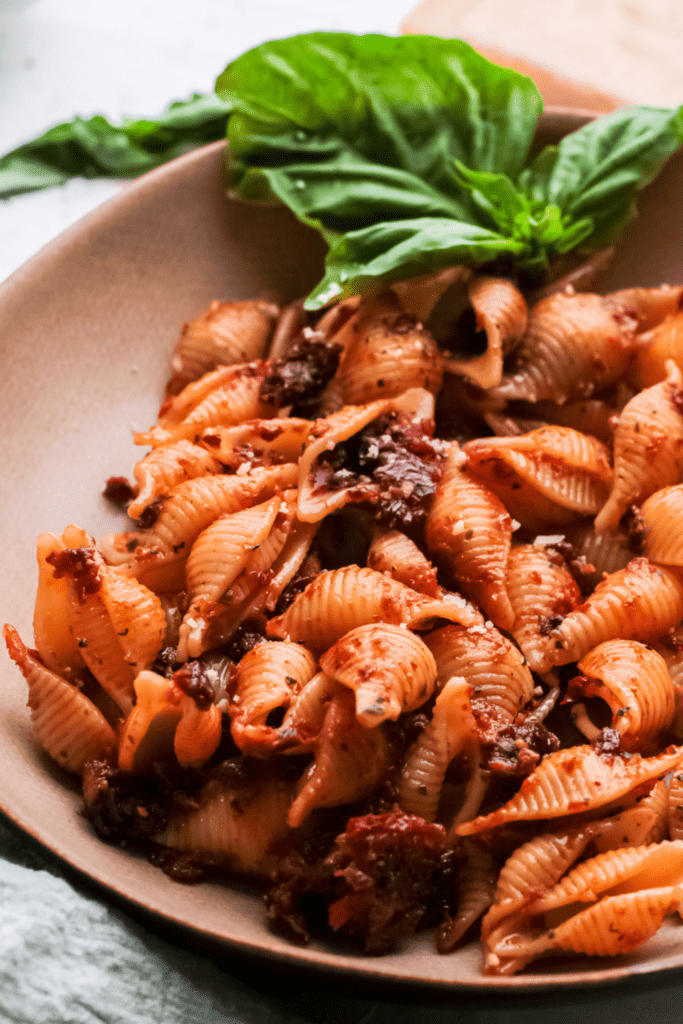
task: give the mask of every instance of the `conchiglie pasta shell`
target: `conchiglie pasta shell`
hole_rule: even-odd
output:
[[[316,524],[300,524],[288,519],[281,530],[273,531],[259,551],[261,557],[248,564],[244,571],[234,584],[232,598],[226,603],[221,603],[214,608],[215,616],[210,614],[207,620],[207,628],[198,650],[220,646],[228,640],[242,622],[260,616],[265,610],[273,611],[280,595],[295,574],[305,557],[315,534]],[[275,551],[277,555],[269,566],[268,562]]]
[[[422,640],[407,629],[383,623],[375,623],[358,627],[345,635],[320,658],[320,666],[324,672],[356,693],[356,715],[360,723],[367,728],[374,728],[387,719],[397,720],[401,713],[413,710],[425,702],[433,691],[436,678],[436,665],[432,655]]]
[[[516,932],[520,922],[520,911],[526,916],[526,908],[543,893],[553,891],[560,879],[592,842],[600,853],[630,846],[640,846],[652,840],[644,838],[654,819],[655,813],[638,805],[616,816],[537,836],[515,850],[505,863],[499,875],[494,904],[482,922],[482,942],[484,946],[484,968],[486,973],[507,974],[515,973],[529,962],[530,956],[506,956],[493,952],[501,940]],[[660,781],[655,788],[667,790],[665,784]]]
[[[470,359],[448,359],[445,364],[448,372],[461,374],[484,390],[500,384],[503,368],[503,357],[522,340],[528,326],[528,311],[524,298],[511,282],[502,278],[477,277],[468,285],[468,297],[476,317],[476,330],[486,332],[487,348],[483,355]]]
[[[625,305],[617,300],[592,294],[557,293],[541,300],[531,310],[528,330],[517,354],[515,367],[492,392],[496,397],[534,401],[548,399],[561,403],[574,399],[584,399],[619,379],[626,369],[636,344],[635,335],[637,319],[629,314]]]
[[[437,616],[465,624],[471,624],[479,618],[472,608],[458,595],[448,595],[443,599],[431,599],[420,594],[380,573],[353,565],[342,568],[323,572],[298,595],[283,614],[270,620],[267,625],[267,635],[306,644],[316,650],[326,650],[347,633],[360,626],[380,622],[398,625],[403,622],[415,626],[425,623]]]
[[[349,502],[351,487],[333,491],[328,490],[318,468],[324,454],[333,450],[337,444],[352,437],[389,408],[389,402],[381,400],[362,406],[348,405],[324,419],[317,420],[309,436],[308,442],[299,463],[299,494],[297,512],[299,520],[307,522],[316,522]]]
[[[70,628],[87,666],[100,684],[119,706],[124,714],[128,714],[132,707],[134,696],[133,683],[137,669],[130,663],[136,659],[128,656],[122,645],[123,636],[118,635],[125,632],[125,609],[118,607],[119,628],[115,626],[103,599],[104,565],[100,564],[94,549],[83,549],[85,560],[91,564],[85,587],[81,590],[81,577],[76,570],[68,579],[68,609]]]
[[[628,379],[639,389],[647,388],[656,384],[666,377],[666,362],[672,359],[683,373],[683,312],[679,311],[639,337],[639,347],[634,360],[629,370]]]
[[[176,395],[189,383],[199,378],[219,365],[225,366],[245,362],[263,356],[280,310],[274,303],[255,300],[225,302],[213,301],[201,315],[183,326],[180,337],[174,349],[171,361],[172,374],[167,387],[167,395]]]
[[[367,558],[367,567],[385,574],[418,592],[435,598],[439,592],[435,568],[412,540],[398,530],[387,530],[376,535],[370,546]]]
[[[110,757],[116,748],[116,735],[99,710],[75,687],[47,668],[28,651],[14,628],[6,624],[3,633],[10,656],[20,669],[27,683],[29,692],[28,703],[31,713],[32,732],[37,742],[61,767],[73,772],[81,772],[87,761]]]
[[[614,302],[625,306],[628,310],[630,315],[636,315],[639,332],[648,331],[675,314],[680,310],[683,297],[683,287],[665,284],[659,287],[635,287],[624,289],[611,293],[609,297]]]
[[[545,941],[538,939],[526,946],[529,952],[537,953],[555,949],[582,953],[592,956],[615,956],[629,952],[637,948],[658,931],[665,916],[677,907],[683,896],[683,887],[678,885],[646,890],[606,898],[554,928]]]
[[[376,325],[405,312],[396,294],[387,289],[363,300],[356,297],[344,300],[324,313],[316,326],[316,330],[321,332],[328,340],[332,340],[342,348],[342,363],[346,353]]]
[[[619,893],[635,892],[641,889],[654,889],[669,885],[681,885],[683,881],[683,843],[666,841],[661,843],[643,847],[619,849],[600,854],[577,865],[547,893],[532,901],[527,908],[527,913],[531,916],[581,901],[586,902],[594,900],[601,894],[615,895]]]
[[[679,484],[659,489],[642,504],[641,511],[644,534],[644,553],[650,561],[659,564],[683,566],[683,531],[681,527],[683,520],[683,484]]]
[[[222,733],[222,712],[213,703],[206,708],[199,708],[189,695],[183,698],[183,715],[175,730],[173,747],[178,763],[183,767],[200,767],[211,757],[218,747]]]
[[[506,497],[508,485],[514,492],[516,484],[524,483],[538,492],[540,496],[565,509],[584,515],[596,513],[607,499],[613,476],[607,448],[595,438],[567,427],[550,425],[516,437],[488,438],[468,442],[464,447],[471,468],[502,498]],[[505,495],[499,492],[498,481],[506,481]],[[515,515],[518,507],[516,502],[512,510]],[[553,521],[559,521],[560,515],[556,513]]]
[[[155,837],[156,841],[172,848],[190,853],[197,859],[213,864],[218,864],[241,873],[266,878],[279,859],[275,851],[276,843],[287,834],[286,818],[293,795],[293,786],[282,781],[264,778],[245,791],[216,777],[210,780],[200,794],[200,806],[188,812],[173,815],[165,830]]]
[[[133,536],[139,544],[125,570],[156,589],[153,575],[169,571],[180,570],[178,590],[184,587],[184,568],[190,549],[202,531],[221,515],[239,511],[271,496],[278,490],[290,487],[296,480],[297,469],[293,464],[254,469],[246,474],[229,476],[222,475],[202,477],[179,484],[164,502],[153,530]],[[121,541],[124,545],[130,534],[122,534]]]
[[[582,675],[570,685],[569,693],[576,699],[579,694],[586,697],[598,697],[607,703],[612,712],[612,728],[619,732],[621,748],[627,751],[644,751],[661,733],[669,728],[674,714],[674,689],[664,659],[655,651],[641,643],[617,639],[600,644],[579,662],[578,668]],[[599,729],[595,726],[584,734],[591,740],[597,736]],[[575,717],[575,724],[582,730],[582,717]]]
[[[232,578],[224,593],[215,600],[202,594],[193,599],[181,625],[178,649],[178,660],[198,657],[205,651],[224,644],[245,617],[259,614],[271,597],[276,578],[281,574],[276,564],[279,556],[283,553],[294,519],[295,492],[289,491],[283,496],[274,499],[274,514],[268,531],[259,543],[247,545],[241,571]]]
[[[376,399],[393,397],[412,387],[421,387],[436,394],[441,385],[443,360],[431,334],[413,317],[401,311],[381,317],[372,323],[368,330],[360,333],[345,354],[338,373],[338,380],[342,389],[343,401],[347,404],[362,404]]]
[[[562,665],[581,659],[593,648],[607,640],[619,638],[652,644],[670,632],[683,619],[683,584],[675,571],[653,565],[644,558],[635,558],[623,569],[605,578],[587,600],[570,613],[537,644],[534,669],[542,673],[554,665]]]
[[[229,427],[218,426],[207,429],[198,441],[218,462],[235,470],[256,460],[271,459],[275,462],[297,462],[304,450],[307,439],[313,426],[313,421],[294,417],[268,419],[257,419]]]
[[[656,794],[657,806],[646,804],[646,798],[615,816],[596,823],[593,838],[593,845],[596,853],[659,842],[667,836],[667,829],[662,830],[662,821],[659,816],[659,806],[662,790],[668,795],[666,784],[661,779],[651,791]]]
[[[123,771],[144,772],[157,760],[164,760],[171,751],[176,728],[182,716],[184,694],[172,681],[151,671],[144,670],[135,678],[136,703],[120,728],[118,765]]]
[[[615,529],[624,513],[632,504],[639,504],[662,487],[679,483],[683,475],[683,385],[680,371],[670,363],[667,380],[638,394],[626,405],[615,428],[614,447],[615,480],[609,499],[595,519],[595,531]]]
[[[512,954],[504,955],[498,951],[500,940],[515,932],[519,919],[519,912],[540,892],[551,890],[560,878],[583,852],[595,833],[595,824],[578,826],[553,833],[546,833],[536,836],[516,849],[505,863],[498,878],[495,894],[495,901],[482,921],[481,934],[484,972],[507,975],[515,973],[526,965],[531,957]]]
[[[453,624],[427,634],[425,641],[436,661],[438,686],[444,686],[453,675],[463,677],[475,692],[475,706],[484,707],[490,712],[494,708],[496,720],[502,725],[512,723],[520,711],[533,697],[534,681],[530,671],[516,647],[494,628],[476,625],[467,629]]]
[[[102,570],[101,595],[104,606],[109,616],[126,661],[137,673],[150,667],[161,649],[166,629],[166,617],[159,597],[137,580],[122,574],[115,569],[103,565]]]
[[[312,750],[323,723],[327,705],[334,696],[345,689],[341,684],[323,672],[318,672],[306,683],[295,697],[285,715],[281,726],[278,731],[278,748],[286,753],[306,753]]]
[[[500,809],[457,827],[458,835],[469,835],[488,830],[504,823],[525,820],[540,820],[578,813],[610,803],[644,783],[663,775],[677,764],[683,755],[683,748],[671,748],[656,757],[646,758],[635,755],[629,760],[614,758],[610,764],[588,746],[559,750],[545,757],[522,783],[519,792]]]
[[[227,513],[216,520],[200,534],[193,546],[188,558],[186,571],[187,585],[192,600],[199,597],[215,601],[221,597],[243,569],[253,549],[260,546],[268,535],[282,503],[280,498],[276,497],[234,513]]]
[[[313,808],[339,806],[360,800],[370,795],[386,775],[390,764],[388,743],[382,729],[366,729],[358,721],[354,713],[353,694],[339,692],[327,706],[322,727],[315,744],[315,760],[300,782],[301,788],[288,813],[287,822],[291,828],[299,827]]]
[[[135,465],[134,476],[138,486],[138,493],[128,507],[128,515],[132,518],[137,519],[147,506],[157,499],[166,495],[176,486],[186,480],[219,472],[221,467],[219,460],[206,449],[187,440],[180,441],[155,448]]]
[[[427,548],[447,567],[466,595],[478,604],[499,628],[509,629],[513,620],[513,613],[506,590],[505,577],[513,527],[511,517],[496,495],[472,477],[463,465],[462,452],[454,441],[450,449],[444,474],[437,488],[426,523]]]
[[[52,533],[43,533],[37,539],[38,584],[33,619],[34,640],[35,646],[45,666],[57,674],[72,678],[78,670],[84,668],[85,664],[70,628],[68,609],[68,580],[63,577],[57,578],[54,574],[54,568],[48,560],[66,548],[63,539]]]
[[[235,629],[240,622],[258,615],[265,609],[270,612],[274,610],[280,595],[302,565],[317,531],[317,524],[298,523],[293,516],[283,523],[279,535],[287,534],[284,544],[275,558],[266,574],[266,579],[269,575],[271,580],[264,585],[257,578],[255,586],[241,603],[234,610]]]
[[[544,633],[556,619],[563,619],[579,604],[581,597],[579,589],[562,558],[547,551],[542,545],[518,545],[512,547],[508,565],[507,587],[514,614],[514,620],[511,632],[533,671],[547,671]]]
[[[193,439],[199,436],[209,427],[220,425],[227,426],[271,414],[273,407],[261,401],[259,395],[267,363],[248,363],[233,367],[222,367],[187,387],[175,398],[166,403],[162,410],[158,424],[148,431],[134,434],[135,444],[156,446],[184,439]]]
[[[502,939],[495,947],[491,959],[497,954],[508,956],[512,953],[524,958],[522,964],[546,952],[559,949],[595,956],[613,956],[631,952],[657,932],[666,914],[675,909],[683,894],[683,886],[671,885],[606,897],[534,938],[513,934],[508,940]]]
[[[440,927],[437,940],[437,948],[440,953],[450,952],[491,904],[494,898],[496,879],[496,870],[491,851],[484,846],[467,840],[462,843],[465,854],[465,862],[460,872],[458,882],[459,887],[457,908],[453,918],[448,920]]]
[[[437,696],[431,720],[406,755],[399,782],[398,802],[402,810],[430,821],[436,820],[443,782],[450,761],[468,747],[477,746],[478,732],[470,707],[472,688],[464,678],[453,676],[446,684]]]
[[[576,826],[553,833],[545,833],[536,836],[516,849],[506,861],[499,875],[496,890],[495,904],[485,920],[482,935],[489,934],[493,927],[501,918],[515,909],[527,903],[539,893],[551,890],[582,853],[593,838],[598,828],[597,822]]]
[[[659,780],[648,795],[641,800],[636,806],[624,812],[622,816],[629,840],[628,845],[635,846],[661,842],[667,838],[671,838],[668,833],[669,797],[669,790],[664,780]],[[641,823],[646,819],[639,819],[639,815],[652,814],[655,818],[646,831]],[[639,829],[643,829],[643,837],[638,841],[634,841],[631,837],[631,832],[636,835]],[[597,852],[603,852],[602,847],[596,843]],[[620,844],[615,842],[615,848]]]
[[[316,421],[310,433],[304,453],[299,462],[299,495],[297,515],[301,522],[317,522],[332,512],[342,507],[351,500],[356,500],[378,493],[378,486],[365,477],[358,478],[351,486],[335,490],[328,488],[328,482],[331,472],[325,462],[325,453],[333,451],[336,446],[361,431],[380,415],[389,412],[404,413],[414,422],[432,419],[434,414],[434,396],[424,388],[413,387],[390,399],[376,401],[360,406],[345,406],[327,417]]]
[[[293,486],[296,481],[296,467],[287,464],[280,466],[257,468],[241,476],[221,476],[198,479],[175,487],[164,506],[153,531],[152,542],[159,541],[168,548],[183,544],[187,550],[193,544],[201,532],[222,514],[232,513],[270,497],[277,490]]]
[[[266,753],[279,742],[279,730],[267,725],[268,715],[277,708],[288,709],[306,683],[313,678],[317,665],[312,654],[303,646],[288,642],[267,641],[256,646],[240,660],[237,670],[237,687],[235,697],[230,707],[233,739],[241,751],[253,754]]]
[[[180,765],[184,767],[199,767],[207,761],[216,750],[222,734],[222,713],[214,704],[200,709],[193,699],[177,687],[174,682],[150,671],[143,671],[135,679],[136,705],[121,727],[119,743],[119,767],[125,771],[144,772],[155,762],[167,759],[173,751]]]

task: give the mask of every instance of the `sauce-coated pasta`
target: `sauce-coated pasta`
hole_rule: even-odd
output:
[[[257,876],[269,885],[265,901],[271,926],[297,939],[345,937],[374,954],[394,949],[419,927],[436,926],[438,951],[449,954],[482,916],[483,971],[510,975],[554,950],[605,957],[631,951],[682,904],[683,660],[683,461],[679,289],[630,289],[608,296],[559,291],[533,304],[512,282],[455,269],[363,299],[350,299],[314,318],[297,302],[282,311],[268,302],[217,302],[181,332],[159,421],[134,439],[152,448],[109,493],[123,495],[132,521],[127,529],[96,542],[76,526],[39,536],[33,651],[6,625],[7,650],[27,681],[34,739],[59,766],[82,776],[86,815],[102,839],[138,848],[178,880],[197,881],[207,869]],[[435,338],[428,317],[447,285],[456,310],[449,338]]]

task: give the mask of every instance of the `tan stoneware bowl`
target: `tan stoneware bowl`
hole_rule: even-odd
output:
[[[0,591],[0,622],[11,622],[29,642],[36,580],[35,536],[46,530],[60,532],[72,521],[96,536],[121,526],[100,494],[109,475],[130,475],[137,455],[130,434],[154,422],[166,375],[169,354],[182,323],[201,311],[213,299],[264,297],[286,302],[308,290],[320,276],[324,249],[320,239],[283,209],[256,209],[225,199],[222,145],[214,144],[189,154],[127,186],[120,194],[53,241],[0,288],[0,427],[3,439],[2,500],[3,576]],[[3,650],[0,656],[0,807],[15,823],[64,860],[111,891],[167,921],[189,926],[203,937],[289,962],[384,981],[412,981],[434,986],[525,990],[618,980],[626,975],[657,972],[683,965],[683,932],[673,922],[638,953],[618,960],[545,962],[513,978],[482,978],[480,956],[476,942],[447,957],[436,954],[431,933],[418,936],[401,952],[374,959],[316,945],[299,949],[269,932],[260,899],[241,886],[180,886],[139,857],[100,842],[80,814],[77,788],[31,744],[24,681]],[[633,224],[601,284],[606,287],[681,281],[683,274],[683,155],[678,154],[642,198],[640,218]],[[557,138],[586,119],[559,112],[544,115],[542,141]]]

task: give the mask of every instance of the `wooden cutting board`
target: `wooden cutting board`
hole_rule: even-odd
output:
[[[680,56],[683,33],[683,2],[679,0],[454,0],[452,0],[421,0],[402,22],[401,31],[408,34],[421,33],[464,38],[492,60],[509,65],[534,78],[547,104],[605,112],[625,103],[641,103],[659,106],[676,106],[683,103],[683,61]]]

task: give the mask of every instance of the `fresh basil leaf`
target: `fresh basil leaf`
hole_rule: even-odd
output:
[[[151,169],[194,147],[223,138],[229,107],[215,96],[194,95],[190,100],[173,103],[157,120],[127,120],[120,126],[111,125],[104,117],[97,115],[88,119],[76,118],[71,122],[55,126],[36,139],[16,149],[0,159],[0,198],[61,184],[73,176],[92,178],[105,176],[124,177],[134,176]]]
[[[527,195],[523,189],[518,187],[505,175],[471,170],[456,162],[457,172],[464,186],[470,190],[472,198],[481,214],[498,232],[524,243],[523,251],[518,255],[518,262],[526,268],[543,268],[548,265],[551,255],[556,252],[564,252],[574,247],[591,234],[594,228],[594,220],[588,216],[577,220],[570,214],[564,214],[556,203],[548,203],[541,198]]]
[[[277,196],[304,222],[320,230],[330,245],[327,276],[317,295],[325,294],[332,288],[371,287],[407,274],[400,261],[407,258],[417,274],[442,265],[458,255],[482,261],[503,252],[523,253],[524,246],[503,237],[456,171],[456,163],[494,175],[516,176],[525,162],[542,104],[534,83],[515,72],[490,63],[464,42],[433,37],[356,36],[337,33],[314,33],[261,45],[230,64],[216,82],[216,91],[232,109],[228,124],[230,185],[239,198],[270,202]],[[390,246],[385,259],[377,245]]]
[[[412,220],[379,223],[371,227],[349,232],[332,242],[326,261],[326,276],[306,301],[306,309],[317,309],[347,296],[373,290],[402,276],[406,278],[458,263],[484,263],[502,254],[520,255],[523,251],[524,244],[482,227],[445,218],[421,218]]]
[[[460,180],[465,188],[470,192],[472,199],[480,213],[491,222],[494,227],[506,233],[516,234],[516,226],[522,227],[526,223],[531,211],[531,206],[524,193],[518,189],[506,175],[476,170],[467,167],[458,160],[455,165]]]
[[[543,101],[532,81],[509,69],[491,64],[464,42],[427,36],[392,37],[321,32],[265,43],[233,61],[216,81],[216,92],[233,108],[227,128],[233,162],[233,186],[239,194],[241,176],[247,168],[280,167],[292,162],[329,160],[349,150],[369,162],[402,169],[456,199],[460,190],[452,168],[454,157],[473,167],[516,175],[524,164]]]
[[[582,240],[593,248],[605,245],[617,238],[633,210],[638,191],[650,182],[683,141],[683,107],[670,109],[628,106],[589,123],[567,136],[556,146],[543,151],[519,180],[531,198],[561,207],[565,220],[577,221],[589,216],[593,223],[592,232]]]
[[[58,170],[46,163],[29,157],[11,153],[0,160],[0,198],[6,198],[24,193],[48,188],[64,184],[71,175],[67,172]]]
[[[271,169],[263,171],[273,193],[291,208],[301,220],[326,234],[357,230],[384,221],[393,221],[423,217],[444,217],[456,220],[467,218],[468,206],[439,193],[426,182],[404,171],[367,162],[351,154],[345,154],[335,163],[294,164],[284,169]]]

